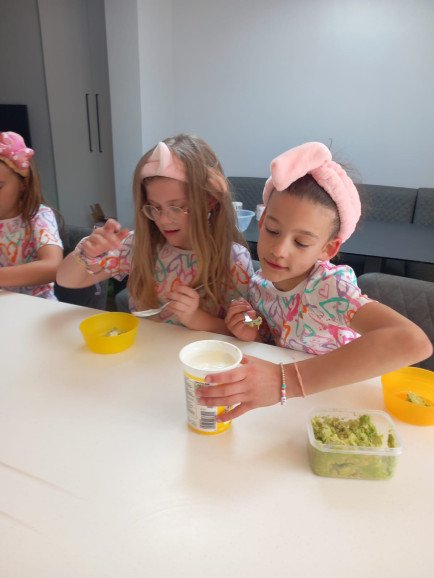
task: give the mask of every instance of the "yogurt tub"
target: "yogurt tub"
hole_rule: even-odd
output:
[[[241,350],[233,344],[218,340],[200,340],[183,347],[178,355],[183,366],[186,398],[188,426],[195,432],[207,435],[213,435],[221,433],[229,429],[231,422],[216,422],[217,416],[229,409],[223,406],[215,407],[210,407],[199,405],[196,396],[197,387],[206,386],[205,377],[211,374],[230,370],[238,367],[241,362],[242,354]]]

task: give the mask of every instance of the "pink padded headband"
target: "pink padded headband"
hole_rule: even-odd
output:
[[[357,189],[342,167],[332,160],[332,156],[329,150],[324,144],[317,142],[310,142],[288,150],[273,160],[270,165],[271,177],[266,181],[263,193],[264,204],[266,205],[273,190],[282,191],[286,189],[294,182],[307,174],[311,174],[315,180],[331,197],[337,206],[341,225],[338,235],[343,242],[349,238],[354,231],[361,214],[361,204]]]
[[[142,179],[154,176],[161,176],[187,182],[184,164],[177,156],[173,154],[164,142],[159,142],[146,163],[142,168],[140,174]]]
[[[14,132],[9,131],[7,132],[0,132],[0,159],[4,162],[15,172],[23,176],[27,176],[29,172],[29,160],[34,155],[34,151],[30,148],[26,147],[24,140],[20,135]]]

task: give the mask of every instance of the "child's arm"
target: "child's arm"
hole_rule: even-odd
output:
[[[56,277],[56,272],[62,260],[63,255],[62,248],[56,245],[45,245],[37,251],[37,260],[31,262],[18,265],[0,267],[0,287],[8,288],[9,287],[18,287],[38,285],[42,285],[53,282]]]
[[[99,265],[87,265],[74,254],[73,252],[66,257],[58,268],[56,279],[57,283],[63,287],[74,288],[88,287],[111,277],[110,272],[102,271]],[[92,234],[80,243],[81,247],[81,251],[84,258],[93,259],[103,255],[105,252],[119,249],[123,240],[130,233],[126,230],[121,228],[121,225],[113,219],[108,219],[104,226],[94,230]]]
[[[362,335],[359,338],[329,353],[298,362],[298,366],[306,395],[378,376],[404,366],[416,363],[430,356],[433,350],[432,345],[425,333],[416,325],[393,310],[377,302],[370,302],[359,309],[355,314],[350,327]],[[279,403],[281,378],[279,365],[252,357],[246,357],[244,363],[238,368],[229,372],[207,376],[206,381],[210,383],[223,384],[208,388],[199,388],[197,394],[202,395],[201,404],[213,406],[240,404],[224,416],[225,420],[233,419],[254,408]],[[284,364],[288,398],[302,395],[294,365]]]

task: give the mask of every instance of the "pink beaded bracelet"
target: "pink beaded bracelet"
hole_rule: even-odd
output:
[[[281,382],[282,380],[281,387],[281,399],[280,401],[282,406],[286,404],[287,399],[286,394],[286,379],[284,367],[283,363],[281,361],[280,365],[281,371]]]
[[[286,381],[286,377],[285,373],[284,364],[280,361],[281,375],[281,390],[280,388],[281,394],[281,405],[285,405],[287,400],[286,393],[286,387],[287,389]],[[301,391],[302,397],[305,397],[305,393],[302,378],[297,364],[294,360],[293,364],[296,373],[299,386]]]

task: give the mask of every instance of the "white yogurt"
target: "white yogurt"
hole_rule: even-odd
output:
[[[189,365],[197,369],[207,371],[212,371],[223,370],[233,365],[238,361],[233,356],[223,351],[215,350],[217,351],[208,351],[194,355],[189,360]]]

